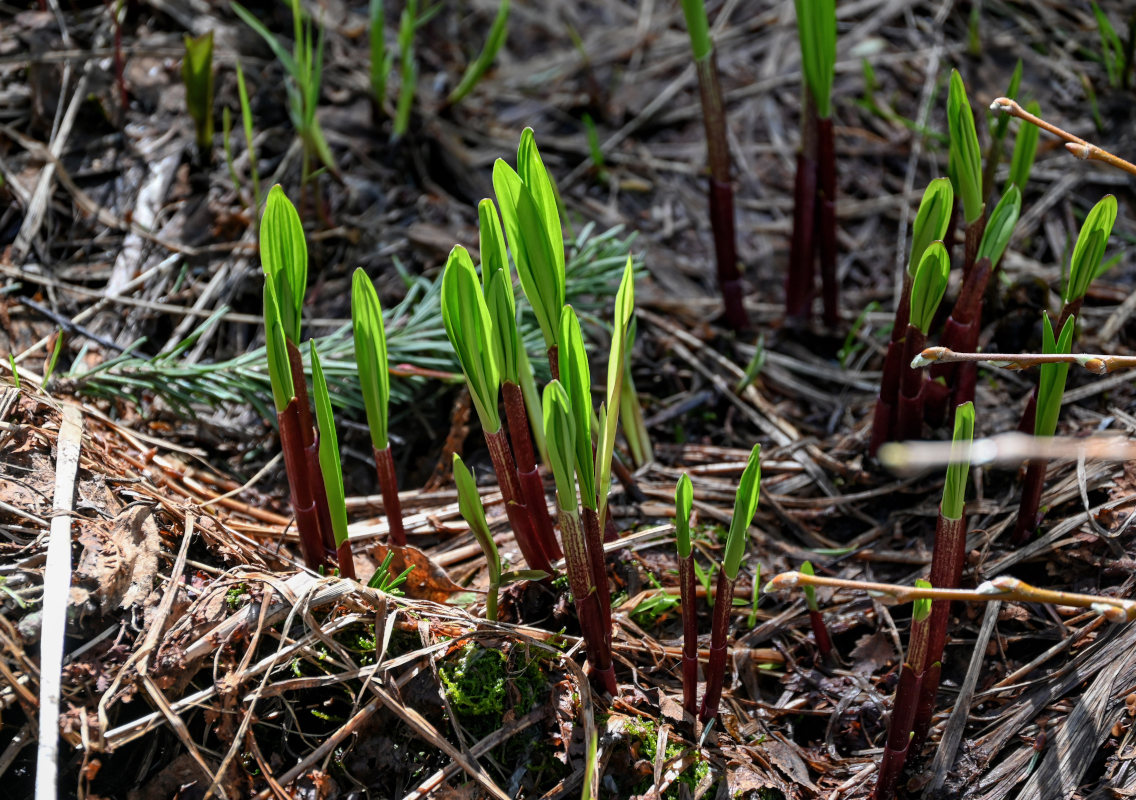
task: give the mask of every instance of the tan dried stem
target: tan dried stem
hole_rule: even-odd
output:
[[[1136,368],[1136,356],[1123,356],[1100,354],[975,353],[959,353],[945,347],[936,346],[923,349],[911,362],[911,369],[923,368],[938,363],[980,362],[998,368],[1013,370],[1020,370],[1039,365],[1064,363],[1077,364],[1093,374],[1104,375],[1123,369]]]
[[[1005,97],[999,97],[994,100],[990,107],[992,111],[1006,113],[1032,124],[1062,139],[1068,151],[1079,159],[1100,161],[1136,176],[1136,165],[1129,162],[1028,112],[1013,100]]]

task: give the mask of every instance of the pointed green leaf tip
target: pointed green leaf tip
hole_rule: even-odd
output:
[[[555,346],[560,313],[565,301],[565,264],[563,234],[560,224],[554,189],[538,152],[531,129],[526,129],[522,134],[518,151],[518,166],[516,172],[500,159],[494,164],[493,183],[509,244],[522,286],[536,317],[548,348]]]
[[[388,414],[390,391],[388,358],[384,323],[381,306],[375,288],[363,269],[358,267],[352,277],[352,320],[356,362],[373,446],[380,451],[388,447]]]
[[[934,241],[944,239],[949,223],[954,201],[954,192],[949,178],[938,178],[931,181],[924,193],[913,226],[911,252],[907,269],[909,275],[913,277],[927,247]]]
[[[963,513],[966,483],[970,465],[969,455],[964,461],[961,457],[961,451],[972,442],[975,418],[974,403],[969,401],[958,406],[955,415],[951,462],[948,466],[940,510],[945,518],[951,520],[960,520]]]
[[[599,440],[595,455],[597,486],[599,490],[598,507],[602,523],[607,501],[618,421],[624,364],[627,354],[627,330],[634,308],[634,276],[630,254],[627,259],[616,299],[612,338],[607,369],[606,392],[606,416],[604,412],[605,405],[601,403],[599,417]]]
[[[1019,217],[1021,205],[1021,193],[1016,185],[1011,185],[1000,200],[990,216],[977,252],[977,259],[989,258],[992,266],[996,266],[1008,245]]]
[[[825,120],[831,116],[831,95],[834,78],[836,54],[836,23],[835,0],[794,0],[804,75],[810,92],[816,104],[818,117]]]
[[[806,597],[806,602],[807,606],[810,611],[817,611],[818,607],[816,597],[815,587],[807,584],[802,587]],[[805,561],[801,566],[799,571],[803,574],[810,576],[816,575],[814,569],[810,561]]]
[[[1029,178],[1035,158],[1040,134],[1040,129],[1035,125],[1022,121],[1015,139],[1008,182],[1017,185],[1020,189],[1024,190]],[[1038,101],[1030,101],[1025,107],[1026,111],[1036,117],[1040,117],[1041,109]]]
[[[270,190],[260,228],[260,254],[264,273],[273,284],[281,315],[280,320],[286,338],[294,344],[299,345],[303,301],[307,283],[308,255],[302,224],[295,208],[278,183]]]
[[[587,508],[596,510],[597,506],[594,456],[592,446],[592,421],[594,417],[591,395],[590,367],[578,318],[572,307],[567,304],[562,310],[559,335],[560,349],[560,372],[563,385],[568,395],[575,431],[575,463],[582,503]]]
[[[950,142],[950,156],[954,163],[956,188],[962,199],[966,224],[970,225],[976,222],[983,212],[981,164],[981,156],[972,111],[961,76],[957,70],[952,70],[948,98],[948,119]]]
[[[932,605],[931,599],[927,598],[919,598],[914,601],[913,608],[913,621],[920,622],[926,619],[930,616]],[[916,579],[915,584],[916,588],[927,589],[932,588],[932,584],[928,581],[924,579]]]
[[[470,471],[456,452],[453,456],[453,472],[458,493],[460,513],[470,527],[483,551],[488,565],[491,584],[500,583],[501,565],[498,551],[488,526],[483,505],[474,479]]]
[[[948,253],[942,242],[936,241],[931,244],[924,253],[912,283],[910,303],[910,322],[926,335],[947,287],[950,266]]]
[[[494,328],[494,344],[502,381],[519,384],[521,350],[522,346],[516,325],[516,311],[512,280],[500,219],[492,200],[483,198],[478,207],[479,217],[482,284],[486,302]]]
[[[675,523],[678,554],[681,559],[687,559],[691,554],[691,535],[689,526],[692,507],[693,493],[691,481],[687,473],[683,473],[676,484],[675,493]]]
[[[734,508],[723,560],[722,569],[730,580],[736,579],[748,537],[748,529],[756,512],[759,500],[760,488],[760,444],[756,444],[753,448],[737,489]]]
[[[456,352],[470,390],[472,399],[483,426],[488,433],[495,433],[501,429],[501,423],[498,408],[499,372],[494,353],[492,322],[472,262],[467,251],[459,245],[452,248],[442,279],[441,310],[447,334]]]
[[[278,413],[284,411],[294,395],[294,387],[291,375],[291,370],[283,328],[280,321],[280,312],[272,281],[266,280],[263,292],[264,315],[266,330],[266,352],[274,404]]]
[[[1067,303],[1083,298],[1092,280],[1097,276],[1107,242],[1111,234],[1117,215],[1117,201],[1113,195],[1106,195],[1091,209],[1082,226],[1072,254],[1069,279],[1063,300]]]
[[[311,339],[310,345],[314,398],[319,435],[318,456],[328,502],[336,548],[348,540],[348,530],[342,470],[330,397],[326,380],[318,354],[315,340]]]
[[[1054,436],[1059,415],[1069,366],[1068,363],[1041,364],[1039,379],[1034,432],[1036,436]],[[1043,342],[1042,353],[1047,354],[1070,354],[1075,321],[1074,315],[1069,317],[1056,340],[1049,317],[1046,313],[1043,317]]]
[[[577,512],[576,485],[573,478],[575,459],[575,430],[568,395],[560,381],[554,380],[545,386],[542,398],[544,431],[556,487],[558,506],[571,516]]]

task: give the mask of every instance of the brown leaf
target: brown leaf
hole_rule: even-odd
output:
[[[407,597],[441,603],[446,602],[453,593],[467,591],[451,580],[445,570],[430,559],[425,553],[409,545],[404,547],[376,544],[372,549],[371,555],[376,564],[381,564],[390,550],[394,553],[389,569],[391,576],[398,576],[408,567],[414,567],[403,584],[399,587]]]
[[[894,649],[889,639],[882,630],[860,637],[850,655],[853,664],[852,668],[854,672],[865,675],[872,675],[880,668],[892,662],[895,658]]]

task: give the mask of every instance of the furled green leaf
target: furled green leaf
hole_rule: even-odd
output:
[[[295,208],[278,183],[270,190],[260,228],[260,254],[264,273],[273,284],[281,316],[281,324],[286,337],[294,344],[299,345],[303,302],[307,283],[308,253],[302,224]]]
[[[1117,201],[1113,195],[1106,195],[1090,211],[1083,224],[1073,250],[1069,276],[1064,297],[1066,303],[1083,298],[1101,263],[1106,245],[1111,234],[1117,215]]]
[[[627,331],[634,305],[634,279],[631,256],[629,254],[616,298],[612,339],[607,368],[606,403],[607,416],[600,415],[599,440],[596,451],[597,501],[602,525],[604,520],[611,477],[611,462],[613,457],[620,405],[619,398],[626,355]]]
[[[944,239],[948,228],[954,202],[954,193],[949,178],[938,178],[931,181],[925,191],[914,221],[912,235],[912,245],[907,269],[910,276],[914,276],[915,271],[927,247],[934,241]]]
[[[272,281],[266,280],[263,295],[264,315],[266,330],[266,352],[275,408],[281,413],[288,405],[295,393],[291,374],[291,370],[283,328],[280,321],[280,313]]]
[[[989,258],[992,266],[996,266],[1008,245],[1019,217],[1021,205],[1021,194],[1017,186],[1011,184],[989,217],[977,254],[977,259]]]
[[[722,569],[731,580],[736,579],[748,537],[748,529],[756,512],[759,500],[761,475],[760,470],[760,443],[753,447],[737,489],[734,508],[723,559]]]
[[[213,32],[209,31],[204,35],[197,37],[184,36],[185,54],[182,67],[182,77],[186,92],[187,109],[195,125],[197,146],[202,149],[209,149],[212,145],[214,129],[213,108],[214,86],[213,61]]]
[[[681,559],[689,558],[692,549],[690,528],[689,526],[692,507],[693,495],[692,483],[688,475],[684,472],[676,483],[675,494],[675,523],[678,554]]]
[[[318,354],[315,339],[310,341],[314,401],[319,432],[319,445],[318,456],[326,492],[336,548],[348,540],[348,529],[342,469],[330,397],[326,380]]]
[[[488,526],[482,501],[472,474],[459,455],[454,452],[453,459],[453,472],[458,493],[460,513],[470,527],[483,551],[488,565],[490,584],[500,583],[501,565],[498,550]]]
[[[517,329],[515,301],[511,274],[500,220],[492,200],[485,198],[478,205],[480,234],[481,278],[487,305],[494,328],[494,342],[502,380],[519,384],[521,365],[520,360],[522,347]]]
[[[947,469],[942,501],[940,508],[944,517],[951,520],[961,519],[964,506],[965,490],[970,464],[969,456],[964,460],[956,460],[955,454],[960,452],[962,448],[969,445],[973,439],[975,415],[973,402],[969,401],[958,406],[956,410],[952,443],[952,457]]]
[[[981,158],[973,114],[961,76],[957,70],[952,70],[948,100],[948,121],[950,137],[950,147],[957,173],[955,177],[957,192],[962,199],[966,224],[974,224],[983,213]]]
[[[478,416],[487,432],[494,433],[500,430],[501,424],[498,407],[499,371],[494,355],[492,322],[472,262],[467,251],[459,245],[452,249],[443,275],[441,302],[443,321],[448,335],[464,372]]]
[[[1001,144],[1004,140],[1010,120],[1010,114],[997,114],[996,120],[993,125],[992,138],[998,148],[997,153],[1001,153]],[[1009,84],[1004,96],[1011,99],[1017,99],[1023,72],[1023,61],[1019,58],[1012,73]]]
[[[1008,180],[1008,184],[1016,184],[1023,192],[1027,184],[1037,151],[1040,129],[1034,124],[1022,121],[1019,126],[1015,141]],[[1024,106],[1027,112],[1036,116],[1040,116],[1041,110],[1038,101],[1031,101]],[[1010,115],[1003,115],[1003,119],[1008,119]]]
[[[919,598],[914,601],[913,608],[913,621],[917,622],[921,622],[929,617],[932,609],[932,601],[928,598]],[[918,579],[914,582],[916,587],[926,589],[932,588],[932,584],[928,581],[924,579]]]
[[[475,60],[470,63],[458,84],[446,99],[451,104],[459,102],[473,89],[488,70],[506,39],[508,30],[509,0],[499,0],[497,13],[481,51]]]
[[[590,367],[578,318],[570,304],[562,309],[559,334],[560,350],[559,360],[561,381],[568,395],[575,431],[575,446],[576,472],[580,487],[581,500],[585,508],[597,509],[595,465],[593,458],[591,427],[594,416],[591,395]]]
[[[554,380],[545,386],[542,398],[544,431],[556,487],[558,506],[571,515],[577,514],[576,485],[574,478],[575,450],[575,429],[568,395],[560,381]]]
[[[525,128],[522,132],[518,146],[517,171],[524,185],[529,189],[539,214],[546,239],[549,244],[555,271],[560,288],[559,293],[562,298],[564,293],[565,256],[563,244],[563,234],[560,220],[556,194],[551,177],[544,165],[538,150],[532,128]]]
[[[362,268],[358,268],[352,277],[352,319],[356,361],[372,443],[375,449],[382,450],[388,446],[388,414],[390,391],[388,358],[384,323],[381,306],[374,286]]]
[[[931,323],[946,290],[950,267],[949,256],[943,243],[938,241],[932,243],[924,253],[912,283],[910,306],[910,323],[927,335]]]
[[[1053,436],[1056,430],[1069,366],[1069,363],[1041,364],[1039,379],[1034,432],[1036,436]],[[1042,352],[1046,354],[1070,354],[1075,323],[1075,317],[1070,315],[1055,342],[1052,325],[1046,313],[1043,317],[1043,343]]]
[[[816,104],[818,117],[825,120],[831,116],[831,96],[835,70],[836,48],[836,23],[835,0],[794,0],[804,76],[810,92]]]
[[[806,605],[810,611],[817,611],[818,607],[816,597],[815,587],[805,584],[803,589],[806,599]],[[814,569],[810,561],[805,561],[801,566],[799,571],[803,574],[811,576],[815,575]]]
[[[705,7],[704,0],[680,0],[685,19],[695,61],[702,61],[709,56],[713,48],[712,40],[710,36],[708,19]]]

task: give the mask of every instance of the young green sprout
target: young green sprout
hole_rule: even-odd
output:
[[[977,248],[981,240],[985,224],[985,208],[982,187],[981,152],[979,147],[973,114],[961,76],[957,70],[952,70],[948,96],[948,121],[950,136],[949,154],[954,173],[952,177],[957,193],[961,197],[966,228],[966,245],[964,267],[964,274],[969,273],[976,259]]]
[[[697,712],[698,643],[696,593],[693,552],[690,527],[693,493],[692,484],[688,475],[683,473],[676,484],[675,493],[675,520],[683,630],[682,676],[684,710],[693,718]]]
[[[1036,155],[1040,131],[1037,126],[1030,124],[1022,124],[1019,128],[1012,153],[1009,176],[1006,184],[1013,184],[1024,190],[1029,178]],[[1026,106],[1026,111],[1036,117],[1042,113],[1038,101],[1029,101]],[[1001,118],[1008,120],[1008,115]]]
[[[725,550],[716,588],[712,625],[711,645],[706,673],[706,690],[700,710],[700,718],[705,723],[716,717],[718,713],[725,673],[728,630],[734,587],[749,537],[748,531],[758,506],[760,491],[760,445],[754,445],[738,486]]]
[[[632,259],[629,254],[616,298],[614,321],[606,375],[606,404],[601,404],[598,414],[598,443],[595,454],[595,468],[599,525],[602,531],[607,520],[607,506],[618,421],[625,360],[627,356],[628,327],[634,310],[634,278]]]
[[[631,456],[632,463],[638,468],[653,460],[654,455],[649,432],[645,423],[642,406],[634,382],[631,369],[631,353],[633,349],[636,333],[636,320],[632,319],[628,332],[628,341],[624,352],[623,383],[620,400],[620,414],[624,424],[624,434]]]
[[[498,551],[487,523],[483,506],[473,476],[456,452],[453,456],[453,473],[458,492],[460,513],[469,526],[482,550],[487,563],[489,574],[489,589],[486,600],[486,618],[492,621],[497,619],[498,594],[501,583],[501,563]]]
[[[185,54],[182,66],[182,79],[185,87],[187,111],[194,122],[198,152],[204,162],[208,163],[214,135],[213,101],[214,93],[213,56],[213,31],[209,32],[199,37],[184,36]]]
[[[1040,437],[1050,437],[1054,435],[1059,417],[1069,366],[1069,362],[1041,364],[1033,435]],[[1017,545],[1023,544],[1031,535],[1040,522],[1038,513],[1047,462],[1042,459],[1029,460],[1023,485],[1019,510],[1012,541]],[[1047,354],[1069,354],[1071,349],[1076,317],[1069,316],[1056,338],[1047,314],[1043,318],[1042,353]]]
[[[362,268],[357,268],[352,279],[352,321],[356,362],[372,444],[372,449],[392,543],[404,547],[407,542],[403,522],[394,461],[389,442],[388,425],[390,390],[389,366],[382,309],[374,286]]]
[[[475,60],[469,64],[460,81],[450,93],[446,101],[448,105],[455,104],[465,97],[480,81],[492,64],[506,39],[508,30],[509,0],[499,0],[497,12],[481,51]]]
[[[497,346],[491,317],[469,254],[460,244],[451,251],[443,276],[441,306],[444,325],[462,368],[480,422],[519,548],[529,566],[551,574],[550,560],[532,531],[529,514],[520,489],[517,471],[498,409],[500,370],[497,358]]]
[[[404,135],[409,127],[418,77],[418,66],[414,50],[414,36],[419,23],[418,10],[418,0],[408,0],[400,16],[398,39],[400,70],[400,78],[399,95],[392,130],[391,141],[396,141]]]
[[[493,184],[509,244],[523,289],[531,305],[544,338],[553,377],[559,378],[557,339],[561,310],[565,302],[565,261],[563,237],[555,193],[550,177],[541,160],[532,129],[527,127],[522,133],[518,148],[517,169],[513,170],[500,158],[494,163]]]
[[[386,101],[387,83],[393,63],[393,54],[387,50],[385,42],[385,17],[383,0],[369,0],[369,67],[373,120],[377,123]]]
[[[310,340],[310,350],[316,414],[319,427],[319,460],[326,492],[340,573],[343,577],[352,579],[356,577],[348,531],[344,488],[341,463],[329,391],[317,350],[315,340]]]
[[[904,339],[904,366],[901,373],[897,413],[896,439],[918,439],[922,431],[924,396],[926,378],[922,371],[910,368],[910,363],[924,348],[931,323],[945,293],[950,269],[949,256],[943,243],[938,241],[932,243],[924,252],[912,283],[910,307],[910,320]]]
[[[743,303],[744,290],[738,265],[736,243],[734,201],[730,172],[731,168],[726,119],[713,42],[711,38],[704,0],[681,0],[691,43],[700,93],[706,141],[709,172],[708,192],[710,219],[713,233],[719,289],[722,295],[727,324],[736,332],[748,328],[749,322]]]
[[[576,462],[576,429],[568,393],[560,382],[554,379],[543,389],[543,404],[545,436],[555,482],[561,534],[569,583],[573,596],[588,658],[601,686],[613,696],[617,690],[610,650],[610,624],[606,624],[600,592],[607,592],[606,579],[603,587],[597,587],[577,501]]]
[[[810,622],[821,658],[826,660],[831,657],[832,649],[832,643],[822,614],[817,603],[815,589],[811,586],[805,585],[804,589]],[[807,575],[816,575],[811,562],[805,561],[802,565],[800,571]]]
[[[1009,127],[1009,118],[1005,116],[998,116],[992,125],[987,126],[990,133],[990,141],[986,154],[985,165],[982,182],[983,192],[983,197],[989,197],[993,190],[994,176],[1003,156],[1004,143]],[[1023,62],[1019,58],[1012,73],[1006,96],[1016,99],[1020,87],[1023,71]]]
[[[935,241],[942,241],[947,232],[954,203],[954,194],[949,178],[938,178],[931,181],[924,193],[913,224],[911,252],[903,277],[903,284],[881,379],[880,392],[875,409],[869,454],[874,455],[881,444],[894,438],[901,377],[903,373],[904,342],[910,319],[910,298],[913,278],[927,248]]]
[[[250,103],[242,69],[239,60],[235,64],[237,80],[238,95],[242,117],[242,125],[245,137],[250,179],[252,186],[254,208],[259,210],[261,206],[261,187],[257,159],[257,152],[255,146],[253,132],[253,122]]]
[[[798,154],[794,198],[794,219],[787,279],[786,314],[803,321],[809,317],[814,283],[814,254],[819,256],[825,324],[831,328],[836,326],[839,316],[836,264],[836,216],[835,209],[836,177],[831,95],[835,72],[836,44],[836,23],[835,0],[795,0],[796,15],[805,85],[801,122],[801,149]]]

